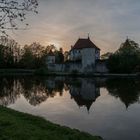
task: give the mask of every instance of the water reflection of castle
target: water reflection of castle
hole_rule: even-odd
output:
[[[100,96],[100,87],[97,87],[95,83],[95,80],[78,79],[70,79],[68,80],[64,78],[65,79],[57,78],[54,80],[55,79],[49,80],[51,79],[47,80],[47,86],[49,90],[54,91],[52,90],[57,90],[58,93],[58,90],[60,95],[64,94],[62,92],[62,91],[65,87],[65,90],[69,90],[70,96],[71,94],[71,99],[75,99],[74,100],[77,104],[79,107],[86,106],[88,111],[89,111],[89,110],[91,106],[98,96]]]
[[[140,80],[129,79],[121,80],[111,79],[113,80],[95,79],[75,79],[63,77],[47,78],[39,78],[35,77],[29,78],[30,77],[18,78],[11,77],[7,78],[2,78],[1,76],[0,81],[1,81],[0,86],[0,105],[9,106],[7,105],[13,104],[15,103],[17,99],[21,97],[21,95],[32,105],[34,106],[39,105],[43,102],[45,102],[48,98],[52,98],[59,94],[62,97],[64,93],[65,95],[65,91],[68,91],[71,96],[71,100],[72,98],[77,104],[80,107],[84,106],[89,110],[91,106],[96,100],[100,95],[100,89],[101,87],[105,87],[108,91],[110,95],[115,96],[115,97],[120,99],[120,101],[124,103],[126,107],[129,107],[130,105],[135,103],[139,101],[140,93]]]
[[[99,95],[100,97],[100,88],[96,86],[94,81],[88,80],[84,80],[83,78],[80,82],[79,86],[70,85],[72,86],[70,86],[70,90],[71,98],[75,100],[75,101],[79,107],[84,106],[86,106],[88,111],[89,111],[90,108],[93,102],[95,102],[96,99]]]
[[[87,110],[89,110],[92,104],[100,94],[99,86],[98,89],[96,85],[95,86],[95,81],[91,80],[77,79],[78,80],[72,79],[59,78],[61,77],[57,78],[41,79],[27,79],[25,78],[21,79],[15,78],[9,79],[5,78],[1,79],[1,81],[0,88],[1,86],[0,93],[0,105],[9,106],[7,105],[13,104],[15,103],[17,99],[21,97],[21,94],[31,105],[35,106],[41,104],[41,103],[46,101],[48,98],[52,98],[56,96],[58,94],[61,96],[63,96],[64,92],[64,90],[68,90],[70,94],[72,99],[76,102],[79,107],[84,106],[88,107],[87,108]]]

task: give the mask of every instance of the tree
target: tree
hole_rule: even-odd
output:
[[[101,59],[105,60],[109,58],[112,54],[111,52],[108,52],[106,53],[102,55],[101,54]]]
[[[56,56],[56,63],[63,63],[64,61],[63,49],[61,47],[59,51],[56,50],[55,54]]]
[[[23,51],[24,51],[22,56],[22,60],[21,58],[20,63],[21,67],[29,69],[35,68],[35,61],[34,56],[32,52],[30,47],[26,45],[25,44]]]
[[[134,104],[134,103],[139,101],[140,91],[140,81],[136,79],[130,79],[132,78],[128,79],[130,78],[126,79],[121,78],[117,79],[108,79],[106,82],[106,86],[109,93],[110,94],[116,97],[116,98],[120,98],[120,99],[125,105],[127,109],[130,106],[128,105]]]
[[[66,51],[64,53],[64,61],[67,61],[69,58],[69,53],[70,52]]]
[[[1,34],[7,35],[6,30],[18,30],[19,28],[17,23],[20,21],[21,22],[23,22],[26,18],[26,14],[29,12],[33,12],[37,13],[36,9],[38,5],[38,4],[37,0],[0,0],[0,30]],[[28,26],[27,22],[25,25]]]
[[[55,46],[53,45],[48,45],[47,47],[46,45],[44,52],[43,51],[44,55],[47,55],[50,51],[54,51],[53,52],[57,50]]]
[[[29,45],[25,45],[23,49],[23,53],[21,57],[23,58],[21,60],[20,63],[23,68],[39,68],[43,66],[44,66],[44,57],[45,59],[44,53],[45,47],[38,43],[35,42]]]
[[[31,50],[34,57],[35,65],[36,68],[39,68],[43,66],[44,64],[44,62],[42,58],[43,57],[43,53],[45,49],[46,48],[39,43],[34,42],[34,44],[33,42],[30,46],[29,44],[29,47]]]
[[[20,47],[19,45],[15,40],[9,39],[6,37],[0,37],[0,57],[1,63],[0,67],[3,68],[13,68],[18,67],[18,63],[20,59]]]
[[[110,72],[119,73],[133,73],[137,66],[138,67],[140,64],[140,50],[139,45],[135,42],[129,39],[128,39],[123,43],[122,43],[119,49],[113,54],[109,57],[108,62],[108,67],[110,71]]]
[[[43,54],[43,50],[44,52],[45,47],[40,44],[41,43],[34,42],[28,46],[31,50],[34,56],[38,57],[38,58],[42,56]]]
[[[5,67],[5,61],[4,56],[5,58],[4,54],[5,46],[0,44],[0,68]]]
[[[50,52],[50,51],[55,52],[57,52],[57,50],[55,46],[53,45],[49,45],[43,48],[45,49],[42,51],[41,62],[43,67],[44,66],[46,65],[46,59],[48,55]]]

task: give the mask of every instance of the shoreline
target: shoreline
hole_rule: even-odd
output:
[[[21,75],[27,76],[25,75],[29,76],[27,75],[44,76],[68,76],[83,77],[140,77],[140,74],[135,73],[129,74],[125,73],[127,74],[122,73],[124,74],[114,73],[76,73],[60,72],[45,72],[39,71],[38,73],[38,69],[0,69],[0,76],[13,76],[11,75],[20,76],[20,75],[23,76]]]
[[[27,139],[42,140],[46,139],[55,140],[63,140],[67,139],[74,140],[101,140],[103,139],[99,136],[93,136],[88,133],[79,131],[79,130],[70,128],[65,126],[61,126],[57,124],[55,124],[40,117],[31,115],[13,110],[12,109],[0,106],[0,113],[1,111],[0,119],[1,139],[3,139],[8,140],[12,138],[12,140],[20,140]]]
[[[92,73],[88,74],[84,74],[82,73],[78,74],[64,73],[59,73],[53,72],[55,73],[51,72],[47,74],[45,74],[43,75],[50,76],[65,76],[80,77],[88,77],[86,78],[91,77],[140,77],[140,75],[138,74],[119,74],[105,73],[96,73],[90,74]],[[44,74],[39,74],[42,75]]]

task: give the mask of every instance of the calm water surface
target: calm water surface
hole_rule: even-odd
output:
[[[94,135],[98,135],[102,137],[106,140],[140,140],[140,99],[139,101],[140,93],[140,79],[103,79],[99,78],[91,79],[73,78],[59,77],[52,77],[48,78],[40,77],[0,77],[0,104],[22,112],[30,113],[31,114],[41,116],[53,122],[73,128],[76,128]]]

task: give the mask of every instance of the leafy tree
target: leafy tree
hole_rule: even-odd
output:
[[[108,62],[108,67],[110,71],[110,72],[117,73],[133,73],[135,71],[136,67],[140,66],[140,49],[138,44],[133,41],[129,39],[128,39],[123,43],[122,43],[119,49],[113,54],[109,57]]]
[[[48,45],[47,47],[46,45],[44,52],[43,50],[42,61],[44,64],[45,66],[46,64],[46,59],[48,55],[51,51],[54,52],[56,59],[56,61],[54,62],[58,63],[62,63],[63,60],[64,62],[63,54],[63,50],[64,49],[60,48],[59,52],[54,45]]]
[[[46,58],[49,52],[51,51],[55,52],[53,51],[56,51],[56,47],[53,45],[50,45],[46,46],[42,52],[42,57],[43,61],[46,61]]]
[[[63,49],[61,47],[59,51],[56,50],[55,54],[56,56],[56,63],[63,63],[64,61]]]
[[[70,52],[66,51],[64,53],[64,61],[67,61],[69,58],[69,53]]]
[[[45,66],[46,64],[46,59],[50,50],[53,50],[56,56],[56,59],[57,63],[63,63],[64,61],[64,57],[62,48],[58,51],[54,45],[50,45],[46,47],[43,46],[38,43],[35,42],[30,45],[25,45],[24,48],[21,48],[15,40],[8,39],[7,37],[3,36],[1,37],[0,38],[0,68],[18,68],[35,69],[40,68]]]
[[[40,68],[45,66],[46,64],[46,58],[48,54],[52,49],[56,50],[56,47],[52,45],[50,45],[46,47],[43,46],[38,43],[35,42],[30,45],[26,45],[23,50],[22,58],[20,62],[20,65],[24,68]]]
[[[28,46],[30,49],[34,58],[34,62],[35,68],[39,68],[43,66],[44,66],[43,53],[45,49],[46,48],[39,43],[35,42],[32,43],[32,44]]]
[[[20,63],[21,67],[29,69],[31,68],[35,68],[35,61],[34,56],[32,52],[30,47],[26,45],[25,47],[24,45],[24,51],[23,49],[24,52],[22,56],[22,60],[21,58]]]
[[[40,44],[41,43],[34,42],[28,46],[31,50],[34,56],[38,57],[38,58],[42,56],[43,52],[45,47]]]
[[[5,61],[4,56],[5,58],[4,54],[5,46],[4,45],[0,45],[0,68],[5,67]]]
[[[108,52],[106,53],[102,55],[101,54],[101,59],[105,60],[109,58],[112,54],[111,52]]]

